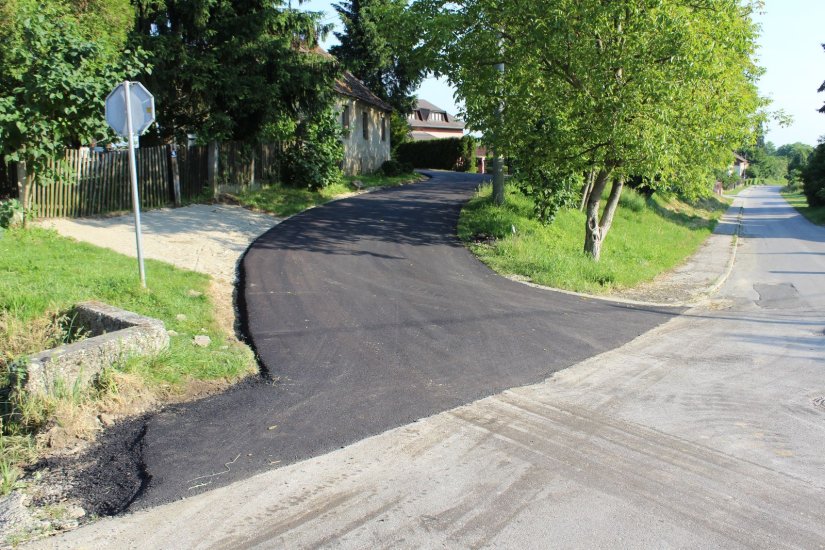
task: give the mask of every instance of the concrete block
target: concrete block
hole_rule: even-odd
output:
[[[25,377],[24,389],[30,393],[49,394],[59,383],[70,389],[78,383],[82,388],[93,382],[103,369],[130,356],[156,354],[169,347],[169,336],[162,321],[117,308],[100,302],[91,301],[78,304],[72,312],[76,324],[93,335],[89,338],[42,352],[31,357]]]

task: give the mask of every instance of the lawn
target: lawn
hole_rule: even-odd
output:
[[[648,199],[628,189],[624,191],[612,228],[603,245],[601,260],[594,263],[583,251],[585,215],[576,209],[566,209],[559,212],[553,224],[543,225],[533,218],[532,201],[513,186],[508,186],[505,205],[496,208],[489,200],[491,189],[487,185],[466,205],[461,214],[458,231],[459,236],[482,261],[501,274],[523,276],[538,284],[581,292],[606,293],[613,289],[632,287],[678,265],[693,253],[712,231],[729,204],[715,198],[707,198],[690,205],[671,197],[655,196]]]
[[[313,206],[319,205],[334,199],[362,189],[381,187],[397,186],[422,180],[423,176],[413,173],[389,177],[381,175],[366,175],[345,177],[344,181],[315,191],[288,186],[281,184],[273,184],[261,189],[244,191],[232,197],[244,206],[279,216],[290,216]],[[356,186],[355,181],[361,182]]]
[[[792,206],[811,222],[818,225],[825,225],[825,206],[815,207],[810,207],[804,194],[800,191],[791,191],[784,188],[781,193],[788,203]]]
[[[147,260],[147,267],[154,274],[147,290],[140,287],[135,259],[107,250],[59,236],[54,232],[36,228],[7,230],[0,237],[0,388],[4,396],[0,453],[0,480],[7,491],[14,475],[2,473],[32,459],[36,453],[35,434],[43,429],[55,425],[75,429],[80,437],[89,436],[88,417],[81,422],[78,417],[81,410],[94,420],[95,406],[109,398],[128,401],[127,388],[117,386],[128,382],[130,388],[162,398],[182,393],[194,381],[233,381],[256,370],[255,361],[249,349],[220,327],[209,292],[210,278],[206,275],[179,269],[165,263]],[[64,313],[75,303],[93,299],[159,319],[172,331],[169,350],[152,359],[131,359],[105,373],[97,387],[82,391],[72,387],[65,395],[54,395],[44,399],[26,395],[10,387],[9,369],[16,360],[59,344],[66,338]],[[206,348],[193,345],[193,337],[199,334],[208,335],[212,342]]]

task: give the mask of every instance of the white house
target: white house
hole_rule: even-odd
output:
[[[391,158],[390,120],[392,107],[372,93],[364,84],[346,70],[336,82],[335,89],[338,95],[337,107],[344,132],[343,142],[344,146],[344,159],[342,168],[347,175],[353,175],[373,172],[379,169],[384,162]]]

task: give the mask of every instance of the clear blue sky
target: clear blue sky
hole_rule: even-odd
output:
[[[815,111],[825,103],[825,93],[817,94],[816,90],[825,78],[825,52],[819,44],[825,42],[825,0],[765,0],[765,13],[756,18],[763,27],[760,39],[759,64],[767,70],[760,83],[761,94],[773,100],[772,109],[780,109],[793,117],[793,122],[788,127],[768,126],[767,138],[777,146],[798,141],[815,145],[819,137],[825,135],[825,115]],[[445,81],[433,78],[426,80],[418,91],[418,96],[428,100],[452,113],[456,113],[459,109],[453,97],[453,91]],[[340,28],[337,15],[331,7],[332,0],[310,0],[302,4],[302,9],[325,12],[325,21],[336,24]],[[334,45],[338,41],[331,35],[323,46]]]

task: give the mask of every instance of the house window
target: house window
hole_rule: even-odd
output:
[[[350,109],[348,105],[347,105],[343,107],[342,114],[342,126],[344,129],[348,129],[350,125]]]
[[[381,122],[381,139],[382,141],[386,141],[386,116],[382,115]]]
[[[365,110],[362,113],[362,129],[363,137],[365,140],[369,139],[368,128],[368,114]]]

